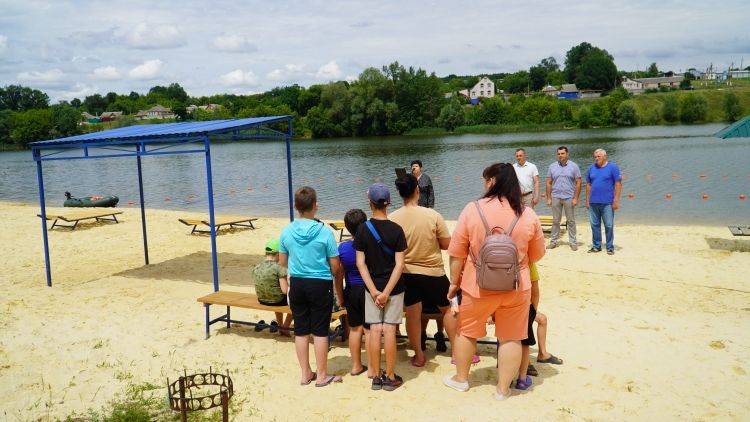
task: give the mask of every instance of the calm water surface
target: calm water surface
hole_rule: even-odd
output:
[[[750,196],[750,139],[719,140],[710,136],[724,126],[720,125],[643,127],[623,129],[574,130],[554,132],[434,137],[400,137],[295,141],[292,146],[295,188],[307,183],[318,190],[321,217],[340,219],[350,207],[366,208],[365,189],[376,179],[392,185],[394,167],[407,166],[412,159],[421,159],[425,165],[424,171],[432,177],[436,192],[436,207],[446,218],[455,219],[465,204],[482,193],[481,171],[488,164],[498,161],[512,161],[515,149],[524,146],[530,161],[538,165],[543,178],[559,144],[569,146],[572,160],[585,172],[596,148],[606,148],[611,160],[619,165],[625,177],[621,210],[617,215],[617,220],[632,222],[730,224],[750,221],[750,200],[738,199],[741,194]],[[216,143],[212,145],[213,175],[217,212],[273,216],[287,216],[286,174],[283,142],[243,142],[239,143]],[[122,207],[134,207],[138,200],[136,162],[134,158],[44,162],[44,178],[48,206],[62,206],[65,190],[75,196],[97,195],[118,195]],[[205,161],[201,154],[143,158],[146,207],[207,211]],[[38,203],[36,172],[30,151],[0,153],[0,200]],[[545,204],[536,209],[541,214],[550,214]],[[394,188],[394,203],[401,203]],[[584,215],[586,210],[579,206],[578,213]]]

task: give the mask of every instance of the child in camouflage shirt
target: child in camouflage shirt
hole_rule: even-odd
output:
[[[278,264],[280,243],[278,239],[271,239],[266,243],[265,250],[265,260],[255,266],[252,270],[258,301],[262,304],[269,306],[284,306],[288,305],[287,298],[288,286],[287,273],[286,269]],[[281,335],[290,336],[288,328],[290,327],[292,319],[292,315],[288,313],[284,319],[284,314],[280,312],[275,312],[276,320],[271,323],[271,331],[276,333],[277,329]],[[261,331],[265,324],[265,321],[259,321],[259,327]]]

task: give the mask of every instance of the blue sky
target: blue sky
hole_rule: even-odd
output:
[[[750,65],[750,31],[745,30],[750,12],[750,1],[698,2],[666,1],[477,1],[473,2],[355,1],[168,1],[80,1],[0,0],[0,86],[17,83],[47,91],[53,100],[80,98],[93,93],[145,91],[152,85],[179,82],[192,96],[226,92],[241,94],[264,91],[274,87],[296,83],[306,86],[332,80],[353,79],[365,68],[397,61],[407,65],[421,66],[440,75],[509,72],[527,68],[544,57],[553,56],[562,64],[566,50],[584,40],[610,51],[619,69],[645,68],[655,60],[661,69],[682,70],[692,67],[704,69],[711,63],[723,70],[732,63]]]

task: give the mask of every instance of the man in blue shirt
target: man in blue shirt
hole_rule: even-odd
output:
[[[619,167],[614,162],[608,162],[607,154],[604,149],[597,149],[594,153],[594,163],[588,168],[586,191],[586,206],[589,210],[589,214],[592,231],[592,248],[587,252],[592,253],[601,252],[601,226],[602,220],[605,226],[606,248],[608,255],[614,255],[614,246],[613,242],[614,236],[613,228],[614,220],[614,211],[619,208],[619,202],[622,185]]]
[[[570,247],[573,251],[577,250],[575,211],[581,191],[581,174],[580,169],[574,162],[570,161],[567,147],[561,145],[556,152],[558,161],[551,164],[548,170],[546,184],[547,205],[552,209],[553,221],[550,242],[548,249],[556,248],[560,232],[560,226],[563,210],[566,216]]]

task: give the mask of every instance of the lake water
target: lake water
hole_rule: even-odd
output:
[[[408,166],[412,159],[421,159],[425,165],[424,171],[432,177],[436,193],[436,209],[449,219],[455,219],[465,204],[480,195],[482,189],[481,172],[486,165],[499,161],[512,161],[515,149],[524,146],[530,161],[538,165],[543,178],[559,144],[569,146],[572,160],[585,172],[595,148],[605,148],[611,160],[619,165],[625,177],[618,221],[636,222],[729,224],[750,222],[750,199],[741,200],[740,195],[750,195],[750,139],[721,140],[710,136],[725,125],[713,124],[696,126],[669,126],[582,130],[496,135],[470,135],[435,137],[392,137],[365,139],[306,140],[292,142],[294,186],[311,185],[319,192],[320,217],[340,219],[350,207],[368,208],[364,193],[371,182],[380,178],[392,186],[394,167]],[[283,142],[257,142],[213,143],[212,157],[216,212],[274,216],[287,216],[286,174]],[[70,191],[74,196],[115,195],[120,197],[120,207],[138,206],[136,162],[134,158],[57,161],[43,163],[48,206],[62,206],[65,191]],[[207,211],[205,161],[201,154],[143,158],[145,196],[147,207]],[[29,151],[0,153],[0,200],[36,203],[38,199],[35,167]],[[536,207],[539,214],[550,214],[545,204]],[[401,203],[393,187],[394,204]],[[585,209],[579,206],[578,213],[585,216]]]

